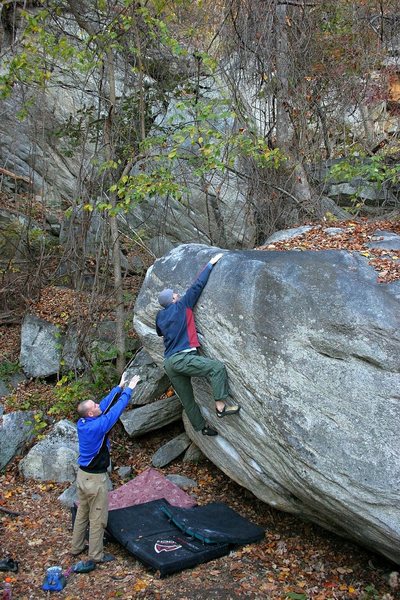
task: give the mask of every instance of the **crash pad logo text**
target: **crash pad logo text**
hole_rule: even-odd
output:
[[[176,542],[172,540],[158,540],[155,544],[154,548],[156,553],[167,552],[169,552],[177,550],[181,548],[182,548],[182,546]]]

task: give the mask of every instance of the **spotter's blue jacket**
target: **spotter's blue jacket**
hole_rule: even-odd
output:
[[[196,348],[200,346],[196,329],[195,324],[193,309],[203,290],[207,282],[213,267],[212,263],[208,263],[192,285],[180,299],[176,303],[172,303],[158,312],[156,319],[156,330],[158,335],[163,337],[165,349],[165,358],[182,351],[192,348]]]
[[[103,398],[99,404],[102,414],[96,417],[85,417],[79,419],[77,425],[79,448],[78,464],[82,470],[93,473],[97,473],[106,472],[110,462],[110,457],[109,453],[110,445],[108,434],[128,404],[132,394],[132,389],[128,387],[124,389],[119,386],[115,386],[107,396]],[[113,406],[113,403],[119,393],[122,394]]]

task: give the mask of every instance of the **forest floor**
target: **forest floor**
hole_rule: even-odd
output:
[[[56,595],[65,600],[90,600],[119,598],[126,600],[143,598],[157,600],[264,598],[301,600],[356,599],[387,600],[400,598],[398,575],[395,565],[382,557],[288,514],[272,509],[227,477],[206,458],[201,464],[187,464],[178,459],[159,471],[164,474],[180,474],[194,479],[199,485],[190,491],[200,506],[215,501],[224,503],[251,521],[265,527],[265,538],[260,542],[235,549],[227,556],[163,578],[140,563],[119,544],[107,544],[106,550],[115,555],[116,561],[101,566],[89,574],[71,574],[64,590]],[[23,479],[19,473],[17,458],[0,476],[0,506],[21,514],[14,516],[0,512],[1,558],[11,557],[19,562],[19,573],[0,573],[0,581],[8,576],[11,581],[14,600],[45,599],[51,594],[40,589],[48,566],[61,565],[65,571],[78,561],[69,556],[72,527],[70,511],[58,501],[58,497],[69,485]],[[114,470],[112,476],[114,488],[123,483],[115,470],[121,466],[131,466],[134,475],[151,467],[151,457],[160,446],[180,432],[183,424],[176,424],[136,440],[128,440],[119,423],[112,435]]]
[[[200,464],[187,464],[178,459],[160,471],[164,474],[181,474],[196,480],[199,485],[190,491],[200,505],[215,501],[223,502],[243,516],[265,528],[265,538],[260,542],[235,549],[227,556],[164,578],[149,570],[119,545],[109,544],[106,549],[115,555],[116,561],[101,566],[89,574],[71,574],[65,589],[57,595],[63,600],[136,599],[174,600],[217,598],[223,599],[250,598],[255,599],[330,600],[339,599],[400,600],[399,567],[380,556],[291,515],[274,510],[232,481],[206,459]],[[9,577],[12,587],[14,600],[43,599],[51,596],[40,589],[48,566],[60,565],[66,570],[77,561],[68,555],[72,530],[70,512],[56,499],[70,484],[24,480],[18,472],[18,457],[0,475],[0,507],[20,514],[13,515],[0,511],[0,558],[12,557],[19,562],[19,573],[0,573],[0,583]],[[378,281],[389,282],[400,278],[399,252],[373,251],[366,245],[377,225],[354,223],[340,237],[325,236],[320,226],[299,239],[260,248],[266,250],[345,248],[363,253],[376,268]],[[182,430],[182,424],[176,424],[134,440],[128,439],[119,423],[112,433],[113,482],[114,488],[123,483],[116,470],[119,466],[131,466],[135,476],[151,466],[151,457],[160,446]],[[4,325],[0,327],[0,359],[18,360],[19,346],[19,327]],[[17,406],[28,394],[42,394],[42,402],[51,402],[51,385],[32,381],[17,390]],[[380,223],[380,228],[400,233],[399,220],[392,223]]]

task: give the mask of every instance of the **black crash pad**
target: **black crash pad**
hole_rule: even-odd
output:
[[[207,545],[186,535],[172,523],[161,509],[162,504],[168,505],[165,500],[160,499],[145,503],[111,511],[108,516],[107,533],[147,566],[155,570],[159,570],[161,576],[167,575],[225,555],[229,552],[229,546],[226,542],[213,545]]]
[[[115,510],[109,512],[107,528],[107,532],[118,542],[143,563],[154,570],[159,570],[161,576],[183,570],[228,554],[231,548],[236,545],[249,543],[261,539],[264,534],[264,530],[244,519],[234,511],[225,505],[216,503],[218,507],[216,514],[221,523],[226,523],[224,531],[219,532],[220,539],[207,543],[179,529],[166,513],[173,508],[164,498],[146,503]],[[241,532],[235,536],[233,530],[228,531],[227,522],[232,518],[242,526]],[[196,520],[196,509],[206,507],[196,507],[192,509],[184,509],[189,513],[193,512],[194,521],[189,527],[198,527]],[[215,539],[219,530],[217,522],[213,524],[212,531]],[[250,533],[247,540],[243,528],[246,522],[250,528]],[[226,512],[224,517],[224,508]]]

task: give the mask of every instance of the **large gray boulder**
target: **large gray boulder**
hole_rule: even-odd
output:
[[[76,478],[77,460],[79,452],[78,447],[78,439],[76,426],[71,422],[67,420],[63,420],[58,422],[47,436],[32,448],[19,464],[19,468],[22,474],[26,478],[31,478],[39,480],[47,480],[59,482],[63,482],[67,481],[74,482]]]
[[[400,437],[397,430],[400,417],[400,313],[398,284],[377,284],[377,274],[364,256],[342,251],[240,251],[226,253],[213,270],[196,308],[196,323],[201,332],[204,353],[225,363],[229,374],[232,399],[243,407],[239,415],[220,420],[216,417],[209,384],[203,380],[194,380],[195,395],[208,422],[221,434],[214,439],[195,434],[185,418],[186,430],[199,448],[230,477],[272,506],[293,513],[376,550],[396,561],[400,561]],[[154,264],[148,271],[135,306],[134,325],[146,348],[156,361],[162,363],[162,340],[155,335],[154,322],[157,311],[157,292],[167,286],[183,292],[217,249],[200,245],[185,245],[177,248]]]

